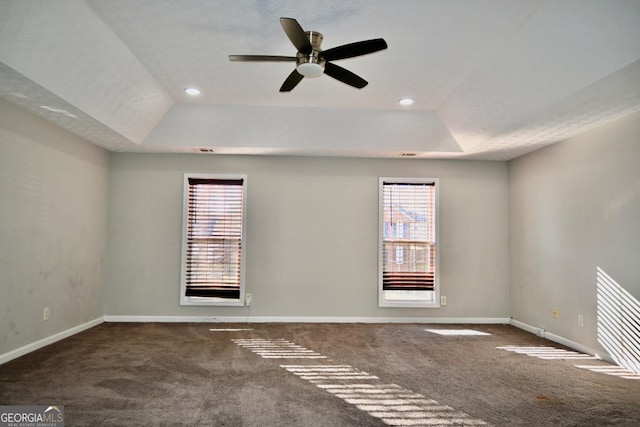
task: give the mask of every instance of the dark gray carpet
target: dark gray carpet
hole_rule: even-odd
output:
[[[0,366],[0,404],[64,405],[66,426],[184,425],[189,426],[334,426],[443,425],[549,426],[640,426],[640,381],[621,378],[574,367],[579,364],[606,365],[598,360],[545,360],[500,349],[499,345],[560,346],[510,326],[490,325],[358,324],[104,324]],[[471,329],[491,333],[487,336],[440,336],[424,329]],[[327,358],[263,358],[260,352],[272,349],[272,354],[281,354],[294,344],[296,351]],[[209,331],[227,328],[254,329],[250,331]],[[345,375],[344,379],[328,378],[324,375]],[[241,338],[266,341],[234,341]]]

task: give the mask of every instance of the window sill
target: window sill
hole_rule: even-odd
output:
[[[180,306],[244,306],[243,299],[231,299],[215,298],[193,297],[183,297],[180,302]]]
[[[405,301],[379,301],[378,307],[383,308],[441,308],[440,304],[433,302],[427,302]]]

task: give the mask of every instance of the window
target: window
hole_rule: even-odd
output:
[[[438,183],[437,179],[395,178],[380,178],[379,211],[380,230],[379,243],[379,307],[439,307],[438,253],[437,246],[437,213]]]
[[[194,175],[186,174],[184,180],[184,202],[183,225],[181,305],[244,305],[244,259],[243,255],[244,239],[244,223],[246,176],[214,175]]]

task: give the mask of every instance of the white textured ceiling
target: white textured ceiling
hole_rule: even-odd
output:
[[[640,0],[349,0],[321,0],[310,2],[276,0],[0,0],[0,96],[112,151],[190,152],[206,148],[225,154],[276,154],[392,157],[415,152],[417,157],[508,160],[640,110]],[[291,93],[279,93],[280,85],[293,69],[294,63],[230,63],[229,54],[295,55],[295,50],[279,24],[279,17],[295,17],[304,29],[323,33],[323,49],[377,37],[386,39],[388,50],[335,62],[366,79],[370,84],[360,91],[326,76],[303,80]],[[182,90],[190,85],[202,89],[202,95],[191,99]],[[412,96],[416,103],[406,108],[397,104],[398,98]]]

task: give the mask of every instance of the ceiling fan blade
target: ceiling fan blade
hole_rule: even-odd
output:
[[[299,52],[306,54],[311,53],[313,49],[309,39],[300,25],[296,19],[290,18],[281,17],[280,20],[282,26],[289,39]]]
[[[282,56],[260,55],[229,55],[229,60],[237,62],[287,62],[296,61],[296,57],[286,56]]]
[[[324,73],[340,81],[356,88],[360,89],[366,86],[368,82],[357,75],[341,67],[331,63],[327,62],[325,65]]]
[[[304,78],[304,76],[294,69],[293,71],[287,78],[284,82],[280,89],[280,92],[288,92],[295,88],[300,81]]]
[[[388,47],[384,39],[380,38],[376,39],[367,40],[339,46],[322,51],[320,55],[327,61],[331,61],[354,57],[372,53],[385,49]]]

